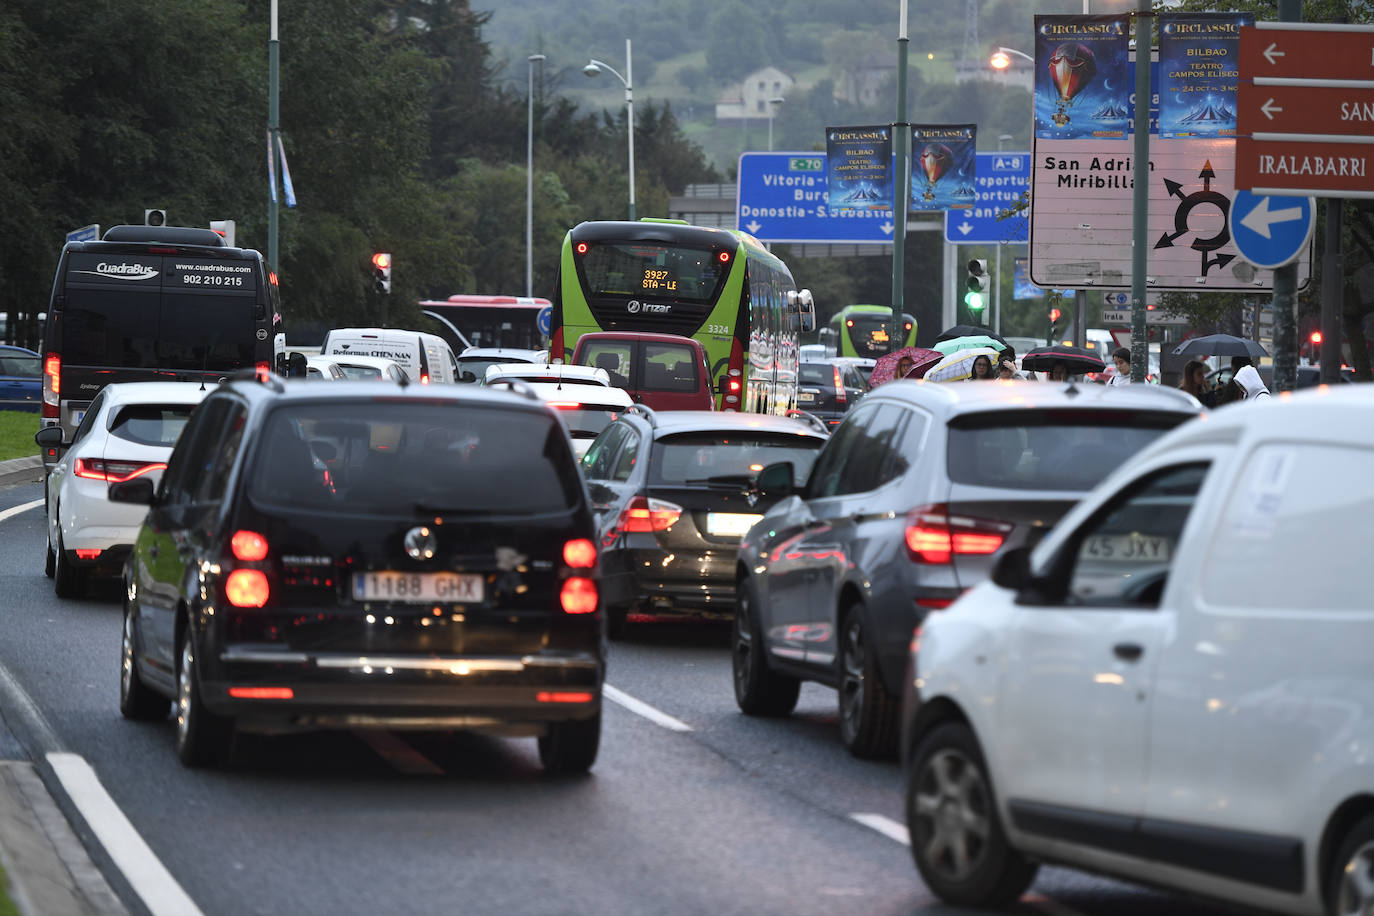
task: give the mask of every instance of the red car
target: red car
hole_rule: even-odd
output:
[[[684,336],[645,332],[589,332],[578,337],[572,363],[605,369],[609,373],[612,385],[626,390],[634,400],[656,410],[711,410],[716,405],[704,348],[695,340]]]

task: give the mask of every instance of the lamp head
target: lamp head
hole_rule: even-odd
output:
[[[590,78],[598,76],[601,72],[601,68],[596,63],[589,63],[585,66],[584,66],[582,71],[586,76]]]
[[[990,66],[997,70],[1004,70],[1011,66],[1011,58],[1006,52],[999,50],[992,54],[989,60]]]

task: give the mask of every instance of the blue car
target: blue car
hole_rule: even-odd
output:
[[[11,410],[39,412],[42,402],[41,358],[39,353],[17,346],[0,345],[0,410]]]

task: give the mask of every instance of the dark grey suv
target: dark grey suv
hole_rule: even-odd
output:
[[[1197,414],[1201,405],[1184,392],[1147,385],[1117,387],[1003,382],[948,384],[900,381],[877,387],[855,407],[825,446],[804,488],[793,494],[787,468],[767,467],[759,477],[764,494],[779,500],[743,540],[738,555],[733,651],[734,684],[739,708],[751,715],[787,715],[796,705],[800,681],[813,680],[838,688],[842,742],[857,756],[883,756],[895,751],[901,682],[913,630],[928,612],[946,607],[965,590],[987,578],[997,557],[1008,548],[1035,542],[1088,490],[1153,439]]]

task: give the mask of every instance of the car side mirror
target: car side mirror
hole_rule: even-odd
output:
[[[1030,549],[1022,546],[1007,551],[999,558],[992,571],[991,579],[997,586],[1010,590],[1019,591],[1028,587],[1034,583],[1034,577],[1029,563]]]
[[[791,462],[779,462],[764,467],[754,480],[752,489],[762,497],[771,500],[778,500],[794,494],[796,489],[794,482],[795,469]]]
[[[63,447],[68,444],[65,440],[63,431],[60,426],[49,426],[38,430],[34,437],[36,444],[43,449]]]
[[[134,479],[111,484],[108,489],[108,498],[112,502],[135,504],[151,506],[155,501],[155,487],[153,481],[144,476]]]

